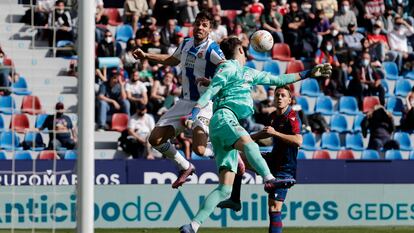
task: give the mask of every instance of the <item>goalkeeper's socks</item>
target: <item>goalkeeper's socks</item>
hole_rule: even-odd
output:
[[[271,180],[276,178],[271,174],[271,173],[268,166],[262,156],[261,157],[259,146],[254,142],[249,142],[243,146],[244,152],[249,163],[255,170],[259,175],[263,177],[265,182]]]
[[[216,208],[217,204],[226,199],[231,194],[232,186],[230,185],[219,184],[218,187],[213,190],[207,197],[197,213],[193,220],[193,221],[198,223],[201,224],[207,219],[214,210]]]
[[[269,227],[269,233],[281,233],[282,231],[282,225],[283,227],[281,213],[280,211],[274,211],[276,212],[269,211],[270,222]]]
[[[190,163],[178,152],[173,144],[172,145],[170,141],[166,141],[168,142],[152,147],[155,149],[165,156],[165,157],[174,161],[181,171],[182,170],[186,170],[190,167]]]

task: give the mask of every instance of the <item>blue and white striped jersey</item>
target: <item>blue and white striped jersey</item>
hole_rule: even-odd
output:
[[[188,38],[183,41],[176,50],[173,55],[173,56],[181,61],[180,64],[182,71],[182,75],[183,99],[197,101],[201,95],[207,89],[202,87],[197,87],[196,78],[204,77],[212,79],[217,66],[221,61],[225,59],[223,54],[218,44],[213,40],[209,38],[205,41],[196,47],[194,47],[194,38]]]

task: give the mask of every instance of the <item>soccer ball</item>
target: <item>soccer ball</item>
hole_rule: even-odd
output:
[[[251,37],[250,40],[250,45],[255,51],[260,52],[266,52],[271,50],[274,44],[273,37],[268,31],[264,30],[259,30],[255,32],[254,32]]]

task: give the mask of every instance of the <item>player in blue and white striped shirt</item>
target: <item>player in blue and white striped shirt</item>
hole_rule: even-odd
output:
[[[209,38],[213,23],[213,16],[205,11],[201,11],[197,16],[193,26],[193,37],[184,40],[179,46],[173,55],[144,53],[141,49],[136,49],[133,54],[136,59],[145,59],[162,64],[173,66],[180,65],[182,72],[182,85],[183,89],[182,98],[166,113],[160,118],[150,136],[149,141],[152,146],[166,157],[175,161],[180,169],[180,174],[178,178],[172,185],[173,188],[177,188],[183,184],[188,176],[192,174],[195,170],[194,166],[179,154],[170,140],[183,131],[185,127],[182,122],[182,118],[190,114],[198,99],[204,92],[209,84],[218,64],[224,60],[224,56],[217,43]],[[193,135],[193,141],[192,148],[195,153],[199,155],[205,155],[208,138],[208,126],[212,113],[212,102],[200,111],[197,118],[192,125]]]

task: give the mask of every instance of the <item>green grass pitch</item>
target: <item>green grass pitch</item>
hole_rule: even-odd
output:
[[[288,227],[283,230],[283,233],[351,233],[414,233],[414,226],[406,227],[348,227],[344,228],[338,227],[328,227],[318,228],[314,227],[300,228],[292,228]],[[169,228],[165,228],[161,229],[96,229],[94,233],[178,233],[178,228],[173,229]],[[201,228],[197,233],[267,233],[267,228]],[[53,232],[60,233],[75,233],[76,231],[72,229],[68,230],[59,230],[53,231],[49,229],[36,229],[33,233],[49,233]],[[30,233],[33,231],[31,230],[15,230],[14,233]],[[13,232],[10,230],[0,230],[0,233],[8,233]]]

